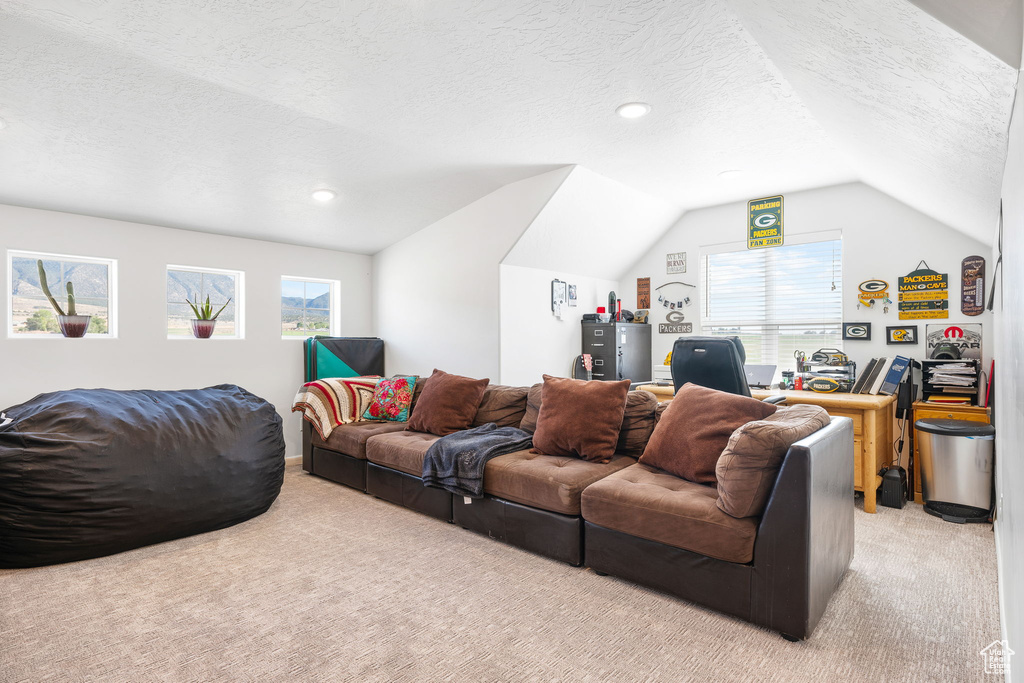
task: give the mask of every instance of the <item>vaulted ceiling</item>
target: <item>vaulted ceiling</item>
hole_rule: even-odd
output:
[[[0,8],[0,170],[0,202],[373,254],[506,183],[573,163],[685,209],[859,179],[981,240],[990,238],[996,211],[1016,69],[940,21],[942,0],[889,0],[661,0],[546,2],[387,0],[185,0],[177,2],[7,0]],[[616,106],[636,99],[653,105],[648,117],[626,121],[613,114]],[[316,203],[309,194],[323,185],[340,193],[332,203]],[[1021,0],[990,0],[1001,7]]]

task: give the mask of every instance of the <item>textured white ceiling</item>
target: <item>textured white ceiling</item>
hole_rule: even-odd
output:
[[[988,244],[997,221],[1002,172],[1005,160],[1008,124],[1016,80],[1016,70],[906,0],[832,1],[786,0],[786,14],[779,13],[777,0],[729,0],[747,27],[854,168],[862,180],[930,216]]]
[[[1022,53],[1022,27],[1024,23],[1024,2],[1020,0],[976,0],[968,2],[961,0],[910,0],[914,4],[974,41],[1011,66],[1020,69]]]
[[[124,0],[5,0],[0,11],[0,116],[11,124],[0,133],[0,201],[223,233],[372,253],[509,182],[571,162],[686,209],[861,178],[919,208],[941,195],[956,204],[949,224],[969,230],[991,217],[989,183],[1003,161],[998,149],[1005,140],[1007,74],[974,53],[995,59],[905,0],[788,0],[784,5],[766,0],[654,0],[567,2],[380,0],[184,0],[170,4]],[[645,119],[626,121],[612,114],[618,103],[644,99],[655,108]],[[309,200],[309,191],[320,184],[336,188],[341,198],[325,206]],[[734,167],[745,172],[731,181],[716,174]]]

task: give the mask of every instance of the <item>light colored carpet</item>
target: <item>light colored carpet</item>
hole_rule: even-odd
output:
[[[858,506],[856,559],[841,588],[811,640],[789,644],[777,634],[628,583],[542,558],[304,473],[291,464],[280,499],[267,514],[237,527],[100,559],[40,569],[0,571],[0,681],[275,681],[583,680],[946,681],[984,679],[979,650],[999,636],[994,541],[989,525],[956,526],[928,516],[916,505],[868,516]]]

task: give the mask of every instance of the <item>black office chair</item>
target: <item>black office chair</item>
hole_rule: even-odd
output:
[[[737,336],[710,336],[706,337],[682,337],[676,340],[673,347],[670,367],[674,386],[676,392],[687,382],[726,392],[750,397],[751,393],[746,376],[744,366],[746,356],[742,342]],[[772,403],[778,403],[785,400],[785,396],[773,396],[763,400]]]

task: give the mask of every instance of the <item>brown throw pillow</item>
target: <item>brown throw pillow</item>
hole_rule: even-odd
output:
[[[541,405],[542,391],[543,383],[538,383],[529,388],[527,398],[526,411],[519,426],[519,428],[532,434],[536,431],[537,422]]]
[[[657,399],[654,394],[641,390],[628,392],[627,397],[624,416],[619,435],[616,452],[635,458],[639,457],[643,452],[655,426],[655,415],[658,405]]]
[[[501,385],[489,385],[484,392],[482,400],[472,423],[473,428],[488,423],[494,423],[499,427],[510,426],[519,427],[525,412],[529,387],[517,387]]]
[[[716,504],[722,511],[736,518],[757,516],[763,513],[783,459],[790,446],[829,424],[831,419],[825,409],[810,404],[782,407],[775,413],[762,420],[750,422],[737,429],[730,438],[718,461],[716,469],[719,496]]]
[[[718,459],[732,434],[737,428],[750,421],[763,419],[776,411],[776,406],[751,398],[687,383],[680,388],[658,422],[639,463],[658,468],[695,483],[712,484],[716,482],[715,469]]]
[[[451,374],[435,369],[417,400],[406,429],[413,431],[426,432],[442,436],[469,428],[479,407],[489,379],[478,380]]]
[[[533,441],[533,451],[549,455],[574,456],[593,462],[608,462],[614,454],[623,419],[630,380],[616,382],[575,380],[544,375],[539,415]]]

